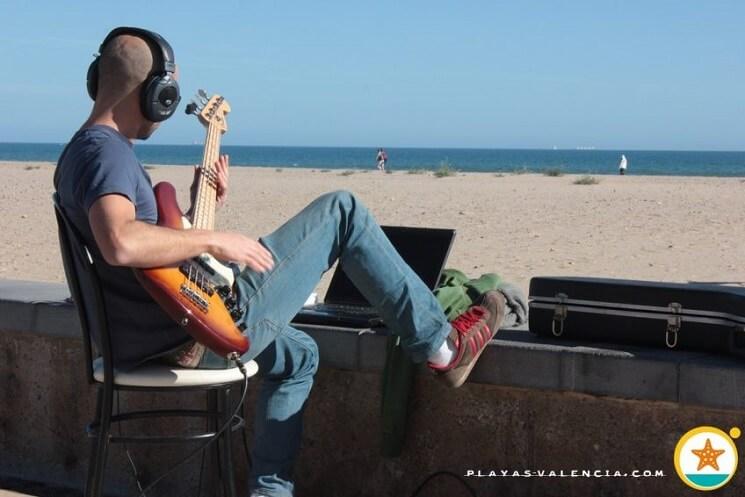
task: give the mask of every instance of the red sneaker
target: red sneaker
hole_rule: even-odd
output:
[[[480,305],[474,305],[451,322],[452,327],[449,337],[453,342],[457,349],[456,357],[446,366],[436,366],[430,363],[429,366],[443,382],[452,387],[459,387],[465,382],[476,362],[488,343],[497,332],[505,314],[506,301],[504,295],[498,291],[488,291],[483,297]]]

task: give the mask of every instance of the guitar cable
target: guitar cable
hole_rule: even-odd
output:
[[[447,476],[452,478],[461,483],[467,490],[472,497],[478,497],[475,491],[463,478],[463,477],[450,471],[442,470],[443,471],[438,471],[431,474],[422,482],[412,494],[411,497],[415,497],[419,496],[421,492],[429,482],[436,478],[440,476]]]
[[[227,357],[235,363],[243,377],[243,382],[240,397],[232,414],[218,431],[206,442],[186,456],[175,465],[150,483],[143,489],[138,481],[139,492],[132,497],[146,497],[146,492],[152,489],[165,478],[170,475],[200,453],[204,451],[220,438],[220,437],[231,425],[233,421],[238,415],[243,405],[247,393],[249,377],[245,366],[236,352],[231,352]],[[200,492],[201,490],[201,481],[200,483]]]
[[[137,477],[137,471],[127,449],[127,455],[134,470],[139,492],[132,497],[146,497],[146,492],[152,489],[165,478],[185,464],[195,456],[201,452],[202,453],[211,445],[218,440],[225,430],[229,428],[243,406],[247,392],[249,378],[244,364],[236,352],[233,352],[228,355],[228,359],[233,360],[243,376],[243,383],[240,398],[232,414],[221,428],[205,443],[190,453],[175,465],[149,484],[143,489]],[[448,476],[458,481],[465,487],[472,497],[476,497],[476,492],[461,476],[449,471],[438,471],[429,475],[415,490],[412,494],[412,497],[417,497],[430,481],[440,476]],[[250,465],[250,457],[245,437],[242,436],[247,457]],[[201,480],[204,461],[203,459],[200,470],[200,476],[199,491],[201,495]]]

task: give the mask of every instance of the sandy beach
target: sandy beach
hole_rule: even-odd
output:
[[[321,193],[342,188],[353,192],[370,208],[381,224],[456,228],[458,232],[448,265],[474,276],[493,271],[527,291],[530,278],[537,275],[575,275],[672,281],[722,282],[745,285],[745,250],[741,245],[745,237],[745,180],[738,178],[709,178],[630,176],[597,176],[598,184],[577,186],[574,174],[555,177],[533,174],[460,173],[439,179],[431,173],[412,174],[402,171],[386,174],[375,171],[356,171],[256,168],[232,168],[229,203],[218,213],[217,228],[240,231],[255,238],[270,232]],[[0,255],[0,278],[64,282],[51,203],[53,164],[0,162],[5,179],[0,186]],[[156,166],[149,171],[154,182],[171,181],[181,194],[181,204],[185,209],[192,171],[184,167]],[[327,274],[319,288],[322,295],[329,278]]]

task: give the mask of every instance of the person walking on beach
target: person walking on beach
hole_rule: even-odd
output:
[[[292,497],[294,491],[292,467],[300,447],[303,413],[320,360],[314,339],[289,324],[326,271],[339,259],[353,282],[370,302],[374,302],[391,331],[400,337],[403,348],[416,363],[426,361],[438,379],[455,388],[463,383],[502,321],[506,306],[503,292],[491,291],[450,323],[431,291],[399,256],[367,208],[351,192],[339,191],[322,195],[272,233],[256,239],[231,231],[176,230],[158,226],[156,202],[149,175],[135,155],[132,142],[149,138],[174,112],[179,101],[178,74],[171,45],[154,32],[133,28],[116,28],[102,42],[95,75],[89,77],[89,93],[95,101],[90,115],[63,150],[53,177],[61,208],[86,241],[103,284],[104,304],[113,311],[110,325],[115,369],[125,371],[152,359],[187,367],[228,368],[228,360],[197,344],[165,314],[138,283],[130,269],[169,266],[204,253],[245,265],[235,283],[239,306],[245,310],[239,324],[252,343],[242,360],[256,360],[263,383],[257,399],[250,485],[252,496]],[[229,192],[227,155],[221,155],[215,164],[218,205],[224,204]]]
[[[385,169],[387,162],[388,158],[387,154],[384,149],[380,148],[379,147],[376,158],[377,166],[378,170],[383,171],[385,171]]]
[[[627,168],[627,160],[624,154],[622,154],[621,157],[619,164],[619,174],[621,175],[625,175]]]

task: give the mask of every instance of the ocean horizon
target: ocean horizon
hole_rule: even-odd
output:
[[[692,151],[565,149],[512,149],[391,147],[385,149],[389,157],[388,168],[392,170],[435,169],[445,166],[462,172],[540,172],[556,170],[569,174],[618,174],[618,164],[622,153],[628,158],[628,174],[648,175],[745,177],[745,151]],[[226,145],[221,147],[222,152],[230,155],[232,166],[287,168],[344,169],[375,169],[376,147],[242,146]],[[203,145],[158,145],[136,144],[135,152],[144,165],[193,165],[201,162]],[[55,162],[64,147],[62,143],[0,143],[0,161],[43,162]]]

